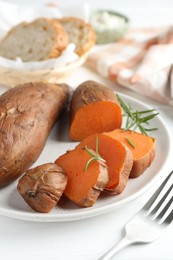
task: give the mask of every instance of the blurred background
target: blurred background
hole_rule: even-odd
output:
[[[131,20],[131,25],[139,26],[148,25],[158,25],[169,24],[173,23],[173,0],[147,0],[149,1],[143,0],[102,0],[104,1],[98,0],[73,0],[72,3],[77,4],[88,3],[92,9],[96,7],[111,9],[127,14]],[[34,4],[34,5],[42,3],[57,3],[59,6],[70,5],[72,1],[66,0],[36,0],[38,1],[32,0],[7,0],[5,1],[13,2],[21,4]]]

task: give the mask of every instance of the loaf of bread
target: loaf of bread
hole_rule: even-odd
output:
[[[67,33],[69,38],[69,41],[75,44],[76,46],[75,52],[80,56],[82,55],[90,49],[95,44],[96,40],[96,35],[94,30],[90,24],[84,22],[84,20],[74,17],[65,17],[63,18],[58,20],[63,27]]]
[[[11,29],[3,39],[0,43],[0,56],[13,60],[19,57],[25,62],[30,61],[40,61],[45,60],[51,58],[58,57],[68,44],[69,40],[67,34],[61,25],[57,20],[43,18],[39,18],[30,23],[21,23]]]

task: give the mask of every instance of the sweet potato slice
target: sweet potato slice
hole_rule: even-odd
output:
[[[153,161],[155,157],[156,151],[156,141],[154,138],[135,132],[130,131],[132,130],[124,131],[121,129],[117,129],[113,131],[105,134],[123,142],[131,151],[132,152],[134,161],[132,169],[130,174],[130,178],[135,178],[139,176],[150,166]],[[130,140],[135,147],[135,148],[127,141]]]
[[[67,184],[67,178],[64,173],[62,168],[56,164],[52,163],[47,163],[28,170],[26,172],[20,179],[18,183],[18,191],[29,206],[36,211],[43,213],[48,213],[58,202],[62,195],[65,188]]]
[[[100,193],[108,182],[108,174],[107,167],[104,162],[98,161],[93,161],[88,167],[86,171],[84,170],[87,162],[91,157],[84,148],[76,149],[69,151],[61,156],[56,160],[56,163],[63,168],[64,171],[68,178],[68,182],[64,194],[72,201],[78,205],[82,207],[91,207],[96,201]]]
[[[87,81],[82,84],[78,86],[78,88],[74,91],[71,102],[70,111],[70,138],[73,140],[79,141],[88,136],[92,134],[99,133],[106,131],[111,131],[117,128],[121,127],[122,119],[122,111],[115,94],[112,90],[100,84],[93,81]]]
[[[71,92],[69,87],[65,84],[59,85],[40,82],[33,83],[27,83],[16,87],[7,91],[7,92],[0,96],[0,188],[10,183],[16,179],[34,163],[39,156],[43,149],[47,138],[62,109],[65,108],[68,98]]]
[[[108,167],[109,178],[109,182],[104,189],[114,194],[118,194],[122,192],[126,186],[132,166],[133,162],[133,159],[131,151],[121,142],[109,136],[104,133],[99,133],[101,134],[92,135],[82,140],[82,141],[76,148],[80,148],[86,146],[91,149],[95,149],[96,142],[96,138],[98,135],[98,150],[101,157],[105,160]]]

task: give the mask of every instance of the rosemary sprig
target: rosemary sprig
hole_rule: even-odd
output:
[[[97,160],[99,160],[103,162],[105,162],[105,160],[99,155],[98,148],[98,136],[96,136],[96,142],[95,153],[92,153],[90,149],[86,146],[84,147],[88,154],[92,156],[91,157],[88,161],[85,166],[84,171],[87,171],[88,168],[91,163]]]
[[[127,137],[124,138],[127,140],[127,141],[132,147],[133,148],[135,149],[135,146],[133,142]]]
[[[149,125],[149,121],[151,120],[159,114],[160,113],[155,113],[155,109],[144,110],[142,111],[134,110],[130,105],[126,105],[122,98],[121,99],[120,95],[116,94],[116,95],[123,110],[123,116],[126,116],[127,118],[125,126],[123,130],[126,131],[131,129],[133,132],[137,129],[139,129],[139,130],[142,134],[147,135],[147,132],[150,131],[158,130],[158,128],[147,128],[146,125],[148,126]]]

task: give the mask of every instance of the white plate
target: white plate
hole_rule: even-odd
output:
[[[157,139],[157,152],[156,157],[151,167],[147,169],[143,175],[135,179],[130,179],[127,184],[125,191],[122,194],[114,196],[106,195],[105,196],[101,195],[94,206],[90,208],[81,208],[64,198],[61,199],[58,207],[54,208],[49,214],[45,214],[34,212],[24,201],[18,193],[16,188],[17,184],[17,181],[6,187],[0,190],[0,214],[6,216],[18,219],[21,219],[29,221],[50,222],[56,222],[77,220],[87,218],[105,213],[114,210],[119,207],[125,205],[125,203],[129,202],[146,192],[149,187],[163,174],[168,174],[163,169],[168,160],[170,152],[170,139],[168,131],[163,121],[159,115],[152,122],[151,127],[158,127],[159,131],[153,131],[151,135]],[[39,165],[48,162],[53,162],[56,158],[67,150],[76,146],[76,143],[72,142],[68,139],[68,118],[64,116],[54,128],[40,157],[35,165]],[[145,104],[134,99],[121,94],[124,100],[130,104],[134,109],[149,109]]]

